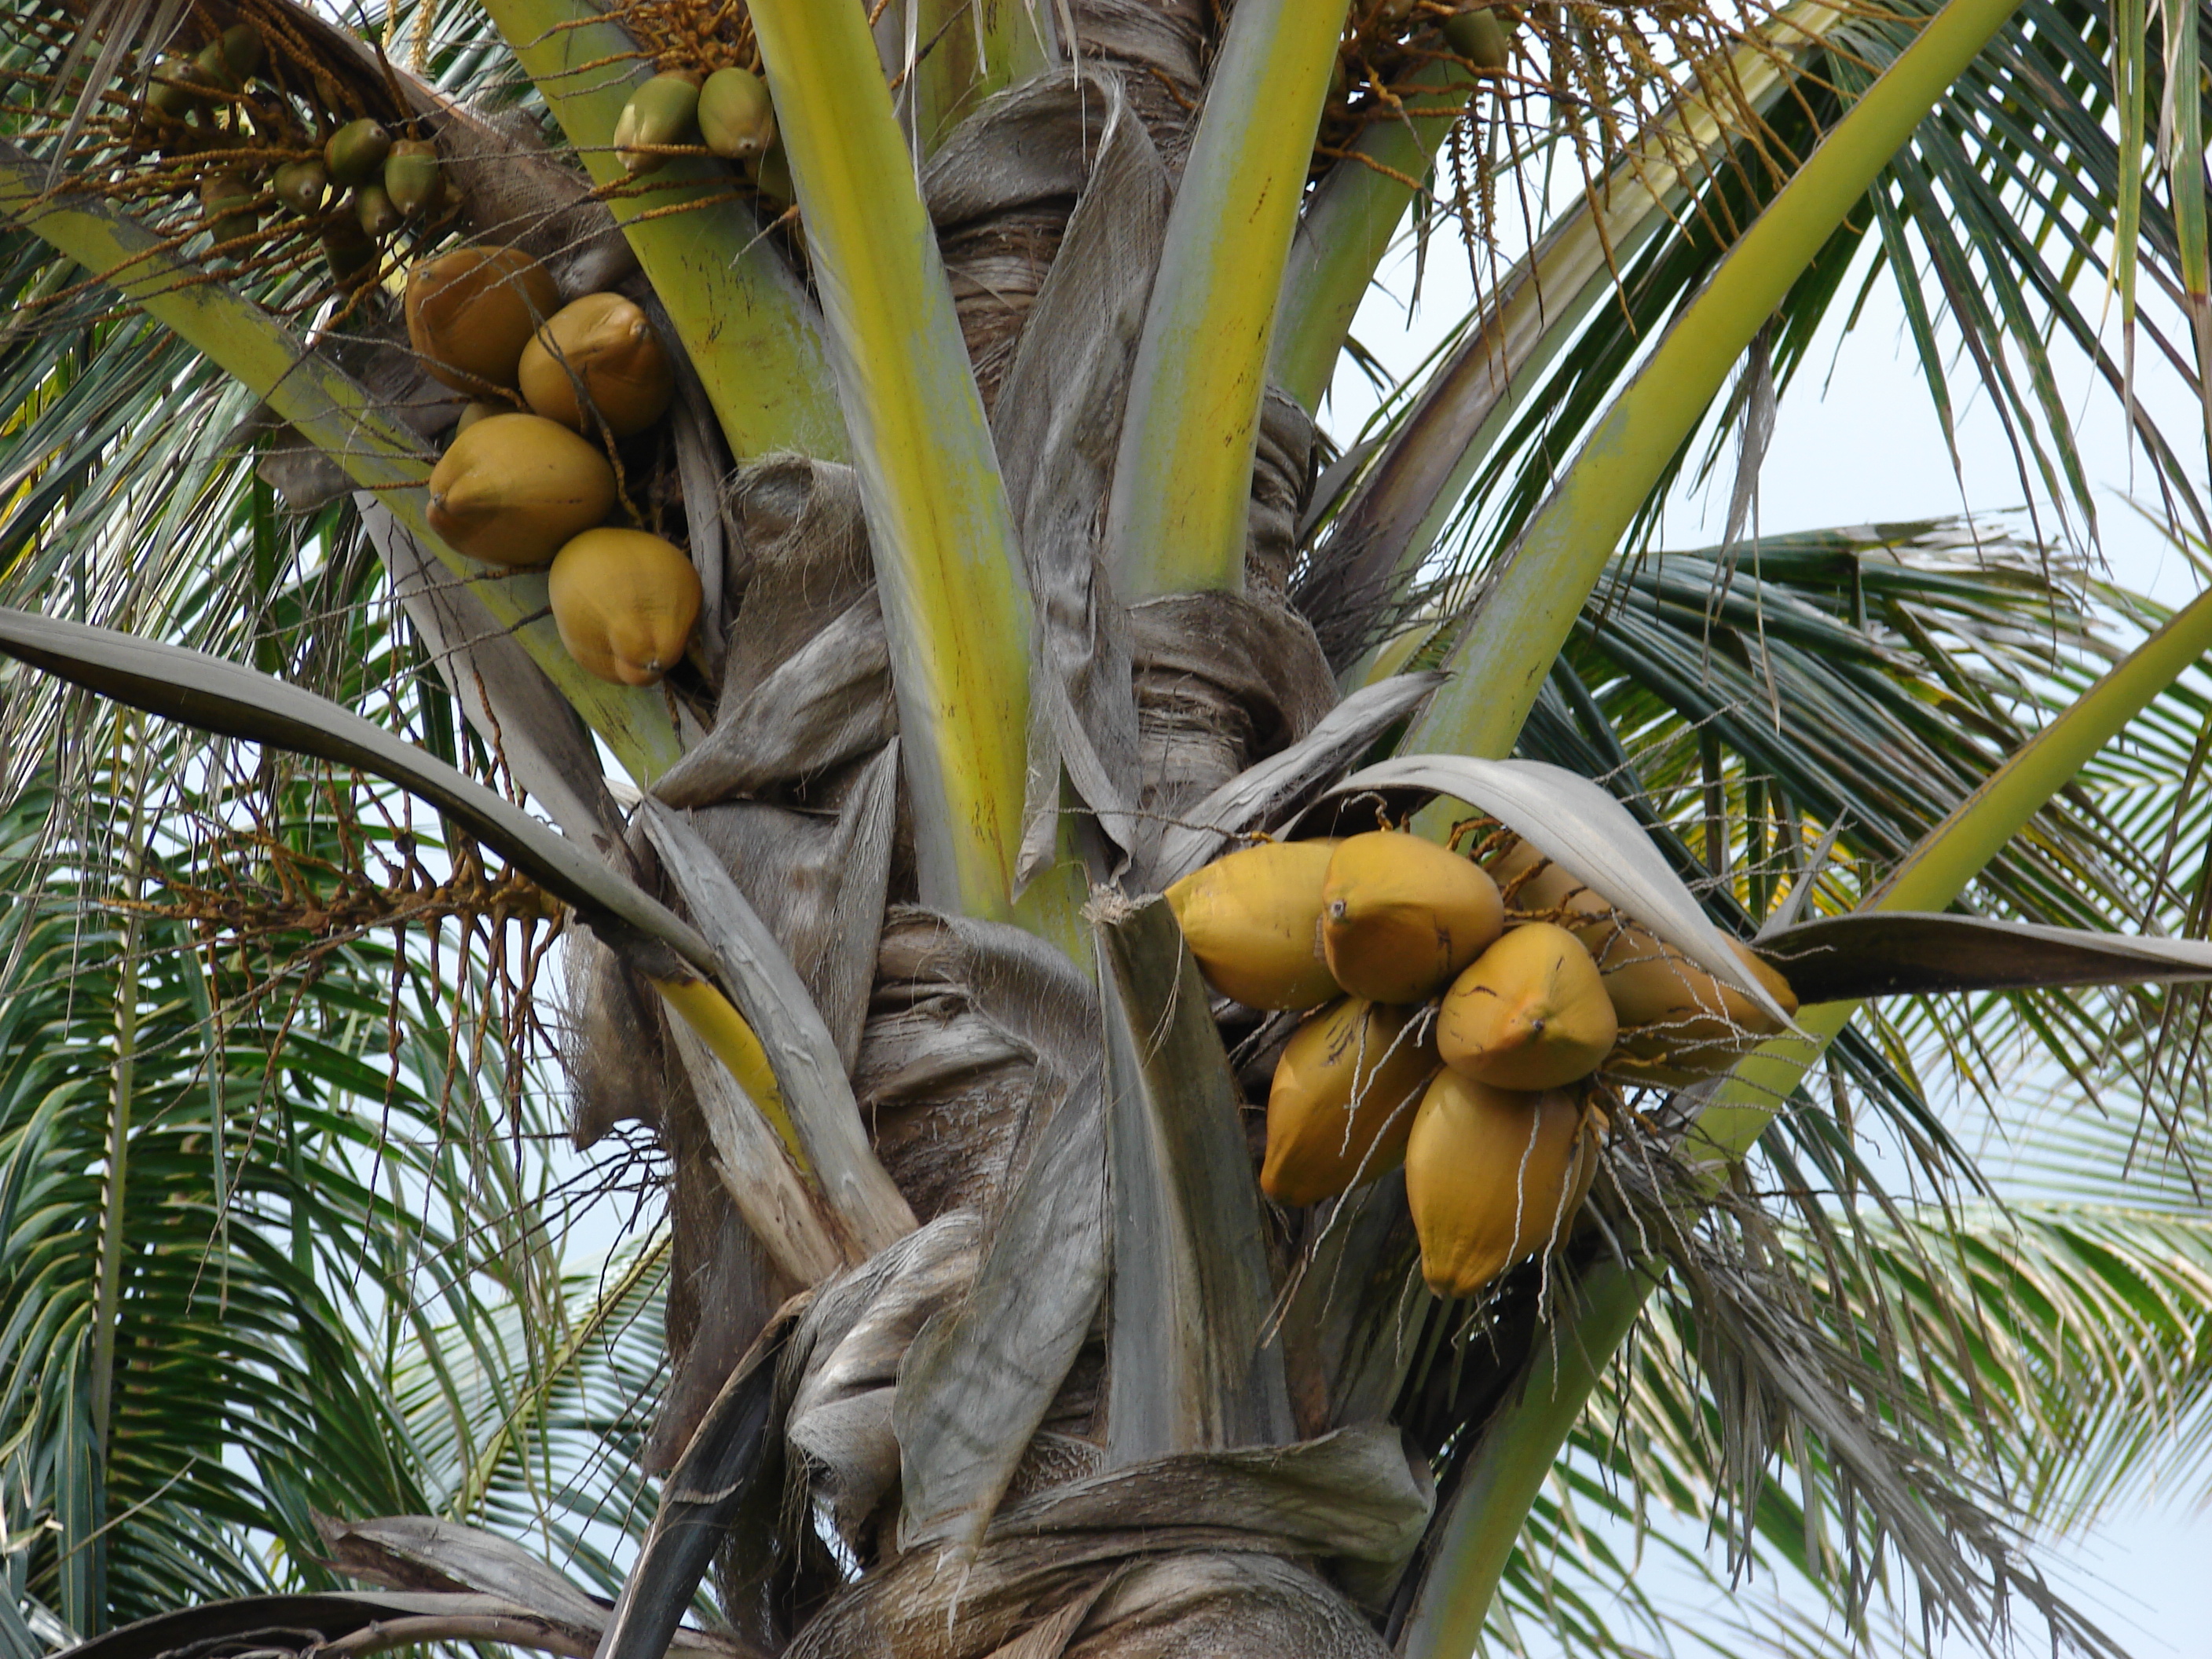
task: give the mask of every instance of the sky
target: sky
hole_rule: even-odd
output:
[[[2019,509],[2027,501],[2000,422],[1978,391],[1959,411],[1960,467],[1954,471],[1890,283],[1883,280],[1847,340],[1837,321],[1828,325],[1781,406],[1759,484],[1759,526],[1767,532]],[[2212,1490],[2212,1468],[2168,1470],[2164,1497],[2128,1504],[2081,1535],[2047,1540],[2040,1565],[2139,1659],[2194,1659],[2212,1650],[2212,1520],[2194,1500]],[[2149,481],[2133,463],[2119,407],[2077,351],[2057,348],[2054,364],[2100,508],[2097,542],[2085,551],[2120,582],[2178,606],[2200,588],[2190,563],[2130,501]],[[1422,278],[1420,307],[1409,316],[1410,258],[1387,267],[1354,326],[1355,337],[1396,374],[1410,371],[1433,347],[1440,328],[1468,303],[1465,265],[1432,258]],[[1692,548],[1722,539],[1732,478],[1721,477],[1704,493],[1683,489],[1668,503],[1660,544]],[[1638,1584],[1656,1599],[1717,1619],[1737,1611],[1693,1574],[1647,1552]],[[2202,429],[2193,402],[2178,380],[2144,364],[2137,394],[2179,447]],[[1340,434],[1354,430],[1374,403],[1365,383],[1348,371],[1334,387],[1323,424]],[[1742,1591],[1745,1601],[1790,1593],[1770,1577]],[[1937,1650],[1947,1659],[1979,1651],[1978,1644],[1956,1637]],[[2097,316],[2103,295],[2091,289],[2077,297]],[[1954,399],[1973,378],[1965,368],[1951,377]],[[1678,1535],[1692,1549],[1705,1546],[1701,1531]],[[1536,1659],[1565,1652],[1539,1639]],[[1799,1608],[1818,1607],[1801,1589],[1790,1600]],[[1718,1570],[1724,1560],[1715,1543],[1708,1558]],[[2105,337],[2117,349],[2117,314]],[[2201,460],[2192,474],[2200,489],[2206,484]]]

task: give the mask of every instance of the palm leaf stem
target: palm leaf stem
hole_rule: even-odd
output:
[[[1106,556],[1119,595],[1129,601],[1194,591],[1242,592],[1253,466],[1276,312],[1328,79],[1346,15],[1347,0],[1249,0],[1233,11],[1172,210],[1131,377],[1107,521]]]
[[[1048,6],[1031,3],[974,4],[972,0],[904,0],[878,27],[897,26],[902,34],[895,57],[903,84],[901,101],[915,161],[933,154],[952,131],[987,98],[1045,70],[1056,55],[1047,33],[1053,24]]]
[[[1665,229],[1734,140],[1735,126],[1708,99],[1685,96],[1677,110],[1635,147],[1501,278],[1495,295],[1447,360],[1433,373],[1332,526],[1322,558],[1348,566],[1337,582],[1354,594],[1404,584],[1432,551],[1472,477],[1516,416],[1528,381],[1561,353],[1585,319],[1617,289],[1621,269]],[[1792,55],[1814,49],[1842,14],[1824,0],[1798,0],[1762,26],[1762,40],[1737,52],[1724,79],[1754,112],[1771,109],[1794,83]]]
[[[579,1317],[571,1313],[564,1339],[533,1376],[524,1397],[506,1413],[477,1455],[450,1503],[449,1513],[460,1519],[476,1515],[489,1494],[500,1468],[520,1437],[526,1433],[531,1418],[543,1413],[550,1397],[584,1358],[592,1345],[605,1334],[611,1321],[623,1315],[637,1288],[664,1269],[672,1241],[664,1233],[647,1248],[636,1253],[611,1283],[600,1289]]]
[[[1507,754],[1579,611],[1648,495],[1759,327],[1925,115],[2014,10],[2020,0],[1951,0],[1810,155],[1726,255],[1601,422],[1485,592],[1446,661],[1456,672],[1416,722],[1407,746],[1493,757]]]
[[[795,181],[860,484],[890,647],[923,902],[983,918],[1012,920],[1026,765],[1030,609],[1016,531],[934,235],[860,8],[765,0],[750,9]],[[1058,936],[1072,946],[1078,936],[1070,914]]]
[[[1456,58],[1441,58],[1422,66],[1397,94],[1403,106],[1397,118],[1377,122],[1363,133],[1352,155],[1340,160],[1317,187],[1299,221],[1278,302],[1268,378],[1310,413],[1317,412],[1342,354],[1355,314],[1418,190],[1413,182],[1429,173],[1444,137],[1464,113],[1479,80]]]

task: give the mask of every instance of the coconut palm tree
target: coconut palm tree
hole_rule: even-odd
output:
[[[2021,1604],[2082,1652],[2112,1644],[2037,1577],[2019,1533],[2039,1506],[2090,1506],[2203,1400],[2211,1235],[2191,1201],[2204,834],[2202,655],[2212,616],[2070,584],[2041,547],[1933,525],[1747,542],[1650,556],[1652,511],[1710,429],[1740,430],[1747,505],[1764,429],[1862,247],[1899,289],[1948,431],[1954,346],[2003,410],[2026,488],[2094,521],[2046,342],[2073,339],[2119,395],[2179,534],[2206,529],[2193,456],[2130,398],[2142,346],[2197,385],[2211,333],[2196,18],[2039,0],[1727,9],[1109,0],[419,4],[356,32],[281,1],[40,0],[7,24],[4,575],[12,892],[0,1159],[9,1644],[139,1652],[491,1641],[568,1654],[1456,1652],[1532,1619],[1620,1652],[1633,1640],[1554,1559],[1582,1507],[1725,1513],[1735,1549],[1803,1574],[1863,1628],[1887,1562],[1924,1608],[1997,1641]],[[1255,1181],[1260,1103],[1297,1020],[1210,994],[1162,891],[1243,842],[1345,836],[1382,823],[1498,853],[1521,841],[1752,1009],[1698,1076],[1619,1052],[1577,1102],[1588,1186],[1471,1297],[1434,1295],[1396,1171],[1313,1206],[1270,1204]],[[2134,1103],[2176,1175],[2165,1206],[2117,1203],[2130,1147],[2075,1144],[2075,1201],[2041,1212],[1994,1206],[1916,1068],[1983,1076],[2019,1044]],[[1320,422],[1371,275],[1409,216],[1431,259],[1472,250],[1478,304],[1367,433]],[[566,395],[581,438],[523,422],[514,381],[466,374],[489,325],[436,332],[433,263],[453,243],[508,249],[619,331],[546,332],[533,410]],[[578,1144],[621,1147],[665,1226],[596,1278],[562,1279],[532,1057],[562,1060]],[[603,519],[681,550],[641,601],[623,564],[569,557]],[[1909,1148],[1937,1204],[1891,1196],[1854,1138],[1869,1112]],[[758,74],[774,121],[720,137],[701,77],[741,102]],[[2116,358],[2081,296],[2108,277],[2124,320]],[[492,453],[562,471],[528,501]],[[540,982],[556,914],[564,994]],[[471,466],[503,512],[469,518]]]

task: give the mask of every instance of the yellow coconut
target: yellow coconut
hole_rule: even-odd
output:
[[[1596,1147],[1575,1097],[1562,1089],[1526,1093],[1492,1087],[1445,1068],[1430,1083],[1415,1115],[1405,1152],[1407,1198],[1421,1248],[1424,1276],[1434,1293],[1445,1297],[1473,1295],[1515,1263],[1565,1241],[1595,1169]]]
[[[560,308],[558,289],[550,273],[527,253],[513,247],[465,247],[417,264],[409,272],[404,305],[410,344],[429,374],[453,388],[474,394],[516,386],[519,362],[536,329]]]
[[[635,530],[606,528],[585,532],[566,544],[555,559],[549,577],[549,601],[561,638],[573,657],[586,670],[603,679],[625,685],[656,684],[683,657],[700,610],[702,589],[695,568],[683,551],[658,536]]]
[[[524,398],[538,414],[581,431],[586,426],[586,404],[617,437],[625,437],[648,428],[665,413],[674,393],[674,365],[641,308],[618,293],[599,293],[584,296],[560,310],[532,337],[519,361],[519,384]]]
[[[1494,866],[1494,872],[1518,913],[1558,913],[1594,958],[1620,1030],[1620,1042],[1607,1067],[1640,1080],[1676,1085],[1723,1071],[1759,1040],[1781,1030],[1781,1024],[1752,1000],[1616,912],[1608,902],[1523,842]],[[1785,979],[1747,947],[1731,940],[1731,949],[1786,1012],[1794,1015],[1796,1003]]]
[[[1169,887],[1165,894],[1202,974],[1213,989],[1251,1007],[1273,1010],[1315,1008],[1340,994],[1323,956],[1321,940],[1322,887],[1334,841],[1264,843],[1219,858]]]
[[[1316,1204],[1376,1178],[1401,1163],[1422,1089],[1440,1064],[1431,1029],[1416,1010],[1347,998],[1306,1023],[1291,1038],[1277,1066],[1269,1095],[1262,1188],[1276,1201],[1288,1205]]]
[[[1474,1080],[1503,1089],[1543,1090],[1570,1083],[1592,1073],[1614,1045],[1618,1022],[1591,957],[1572,933],[1551,923],[1535,922],[1509,930],[1459,975],[1443,998],[1439,1019],[1439,1046],[1444,1063]]]
[[[598,447],[567,428],[532,414],[501,414],[481,418],[456,437],[430,476],[428,519],[433,528],[459,551],[489,562],[518,567],[545,564],[571,538],[599,522],[614,506],[617,487],[611,466]]]
[[[1352,994],[1391,1004],[1420,1002],[1438,992],[1500,935],[1504,915],[1496,884],[1480,866],[1435,843],[1406,832],[1373,832],[1349,837],[1335,850],[1324,879],[1322,935],[1326,961],[1338,983]]]
[[[1782,1024],[1738,990],[1636,930],[1625,929],[1608,945],[1607,959],[1620,956],[1618,964],[1601,970],[1601,978],[1620,1018],[1621,1036],[1606,1068],[1640,1081],[1676,1086],[1724,1072],[1759,1042],[1782,1030]],[[1753,979],[1792,1017],[1796,1012],[1797,1001],[1786,979],[1740,940],[1728,944]]]

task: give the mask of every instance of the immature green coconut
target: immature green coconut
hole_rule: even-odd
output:
[[[772,102],[766,85],[759,76],[741,67],[727,67],[710,74],[700,89],[696,110],[697,126],[708,148],[717,155],[742,161],[761,155],[775,143],[777,132]]]
[[[238,173],[227,171],[208,174],[200,183],[200,199],[212,242],[219,245],[248,236],[258,227],[258,215],[254,207],[258,193],[253,185]]]
[[[1441,28],[1447,46],[1480,70],[1493,72],[1507,68],[1511,58],[1510,36],[1495,11],[1486,5],[1476,5],[1457,12],[1445,20]]]
[[[660,149],[692,143],[696,138],[701,85],[698,76],[682,73],[665,73],[653,76],[634,92],[620,115],[614,137],[615,148],[626,172],[634,176],[658,170],[668,158]]]
[[[265,60],[265,44],[259,32],[252,24],[240,22],[223,30],[218,43],[227,69],[241,84],[260,71]]]
[[[356,214],[362,230],[373,239],[382,239],[397,231],[404,223],[404,217],[381,183],[371,183],[357,187],[353,194]]]
[[[353,188],[378,179],[392,145],[389,131],[373,118],[361,118],[340,126],[325,141],[324,161],[330,183],[340,188]]]
[[[278,167],[272,177],[272,190],[277,200],[292,211],[305,217],[320,211],[329,188],[327,171],[320,157],[289,161]]]
[[[165,55],[150,78],[144,104],[149,111],[173,121],[182,121],[206,103],[211,85],[210,78],[191,57],[179,52]]]
[[[435,209],[442,194],[442,178],[436,145],[430,140],[404,139],[395,141],[383,167],[382,186],[394,206],[403,215],[412,218]]]

